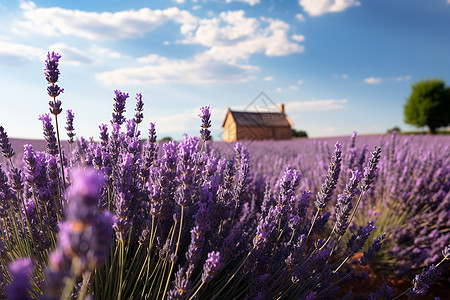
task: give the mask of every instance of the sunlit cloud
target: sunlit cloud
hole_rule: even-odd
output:
[[[318,16],[322,15],[326,13],[336,12],[340,12],[345,10],[353,6],[358,6],[362,4],[356,0],[300,0],[298,5],[302,6],[303,10],[311,16]]]
[[[262,79],[265,81],[273,81],[274,80],[274,76],[267,76]]]
[[[364,83],[365,82],[369,84],[378,84],[382,82],[383,80],[382,78],[376,77],[371,77],[364,79]]]
[[[396,78],[396,81],[403,81],[411,79],[411,76],[409,75],[405,75],[407,76],[401,76]]]
[[[137,67],[122,68],[95,74],[97,79],[106,85],[116,85],[120,84],[131,85],[139,85],[153,83],[165,83],[170,82],[192,84],[223,83],[232,83],[246,82],[256,78],[255,74],[259,72],[259,68],[255,66],[231,64],[218,61],[199,59],[198,57],[191,59],[184,60],[174,59],[169,59],[162,57],[150,55],[139,60],[153,64]]]
[[[226,3],[237,2],[241,2],[246,3],[252,6],[260,3],[260,0],[226,0]]]
[[[28,61],[39,60],[43,58],[46,52],[43,49],[33,46],[22,44],[3,41],[0,41],[0,64],[7,65],[14,64],[20,62],[24,62]]]

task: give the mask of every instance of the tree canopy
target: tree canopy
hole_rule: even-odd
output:
[[[450,88],[445,86],[445,82],[437,79],[430,79],[416,82],[412,86],[412,91],[404,107],[404,118],[405,123],[415,125],[418,127],[427,126],[429,129],[430,133],[435,134],[437,128],[448,126],[450,123]]]

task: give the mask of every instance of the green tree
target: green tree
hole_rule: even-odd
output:
[[[446,126],[450,124],[450,88],[445,86],[444,81],[435,79],[418,81],[412,85],[412,91],[404,107],[404,118],[405,123],[415,125],[418,127],[428,126],[430,134],[435,134],[437,128]]]

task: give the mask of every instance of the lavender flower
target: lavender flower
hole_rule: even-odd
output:
[[[136,95],[136,99],[137,101],[135,111],[136,111],[135,115],[134,120],[136,124],[140,124],[142,122],[143,116],[143,112],[142,114],[144,104],[142,100],[142,95],[141,93],[137,93]]]
[[[450,260],[450,244],[448,245],[442,250],[442,254],[446,260]]]
[[[99,126],[100,132],[100,138],[102,142],[101,143],[103,147],[106,147],[108,144],[108,138],[109,140],[108,133],[108,128],[106,124],[102,124]]]
[[[327,175],[326,176],[325,181],[322,185],[320,190],[317,194],[315,203],[318,209],[323,209],[326,205],[331,199],[333,191],[335,188],[338,181],[341,168],[341,163],[342,145],[336,142],[335,146],[335,150],[330,162]]]
[[[69,138],[68,143],[71,144],[74,142],[73,137],[75,136],[74,129],[73,125],[74,115],[72,112],[72,110],[68,110],[66,111],[67,115],[67,119],[66,124],[68,125],[64,128],[67,130],[67,134]]]
[[[72,172],[73,183],[67,192],[67,197],[69,200],[69,205],[67,211],[66,221],[60,224],[59,241],[58,248],[62,250],[69,258],[77,257],[79,261],[78,267],[75,271],[76,274],[80,274],[86,270],[91,270],[102,265],[106,258],[107,254],[112,242],[112,229],[113,215],[108,211],[99,212],[98,207],[102,187],[104,182],[104,176],[99,174],[96,170],[92,169],[81,170],[77,169]]]
[[[206,283],[212,280],[217,272],[219,271],[223,264],[221,260],[220,252],[216,252],[214,251],[209,253],[208,253],[207,257],[208,257],[203,267],[202,280],[203,283]]]
[[[440,273],[438,269],[434,266],[436,265],[432,265],[427,269],[423,269],[421,273],[415,276],[412,283],[413,283],[413,289],[409,291],[409,294],[408,294],[411,299],[417,298],[425,294],[430,286],[437,281],[438,278]]]
[[[123,115],[124,111],[125,113],[125,108],[126,100],[129,96],[129,94],[118,90],[114,90],[116,96],[114,99],[115,102],[113,106],[114,107],[114,111],[112,115],[113,119],[111,120],[111,124],[115,124],[122,125],[125,120],[125,118]]]
[[[16,260],[8,266],[8,270],[11,274],[13,279],[10,285],[6,286],[5,290],[9,300],[22,300],[31,299],[31,298],[27,290],[31,287],[30,282],[30,278],[32,271],[32,264],[30,258],[21,258]]]
[[[13,154],[15,154],[9,141],[8,135],[7,134],[2,126],[0,126],[0,147],[2,151],[3,156],[9,159],[15,155]]]
[[[387,282],[385,281],[382,286],[381,286],[373,293],[369,294],[368,298],[370,299],[368,300],[378,300],[387,299],[385,300],[391,299],[394,292],[394,289],[388,285],[387,286]]]
[[[200,132],[202,140],[205,141],[209,140],[211,138],[210,133],[211,135],[211,131],[208,129],[211,127],[211,123],[210,119],[211,115],[210,111],[210,107],[209,105],[207,106],[201,107],[201,112],[198,116],[202,119],[202,123]]]
[[[56,137],[55,135],[54,128],[51,122],[51,118],[49,114],[44,114],[39,117],[39,120],[41,120],[43,124],[43,126],[44,136],[47,143],[47,151],[49,154],[54,156],[58,154],[58,147]]]
[[[361,182],[361,191],[363,192],[367,191],[370,187],[370,186],[374,179],[376,170],[377,169],[377,165],[380,159],[381,148],[376,146],[375,146],[370,159],[369,160],[367,167],[364,168],[364,174],[363,178]]]
[[[49,84],[53,84],[57,82],[60,72],[58,66],[60,57],[62,56],[57,53],[53,52],[52,53],[48,52],[46,61],[44,62],[46,63],[45,68],[45,72],[44,72],[46,79]]]
[[[386,233],[384,233],[378,238],[376,240],[375,238],[373,243],[365,253],[364,251],[364,253],[360,260],[361,265],[364,266],[366,265],[375,258],[376,253],[381,249],[382,243],[386,236]]]
[[[352,171],[352,176],[349,181],[345,189],[342,194],[338,195],[338,198],[336,208],[336,225],[333,230],[339,235],[344,235],[347,229],[348,225],[348,219],[353,208],[352,202],[351,201],[353,197],[358,191],[357,187],[361,178],[361,173],[358,170]]]

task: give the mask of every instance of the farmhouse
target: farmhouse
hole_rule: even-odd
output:
[[[224,130],[223,133],[223,140],[226,141],[249,140],[277,140],[292,139],[292,122],[285,113],[284,104],[279,104],[279,112],[260,112],[238,111],[233,111],[229,107],[222,126]]]

